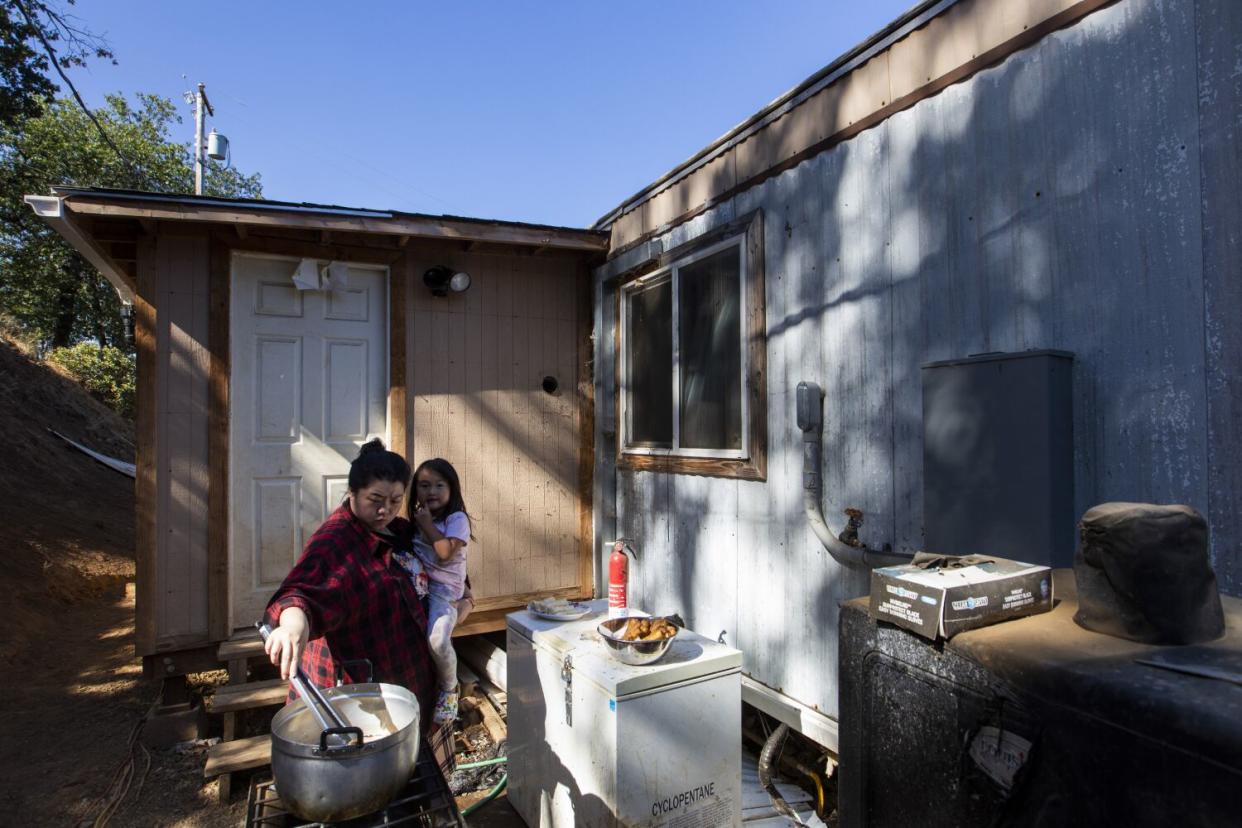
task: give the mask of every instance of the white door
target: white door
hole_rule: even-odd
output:
[[[299,290],[291,279],[298,260],[238,254],[232,259],[230,425],[230,544],[231,616],[233,628],[248,626],[258,620],[269,599],[300,554],[304,541],[345,496],[349,464],[362,443],[375,436],[386,437],[387,354],[386,323],[387,270],[351,264],[345,286],[332,290]]]

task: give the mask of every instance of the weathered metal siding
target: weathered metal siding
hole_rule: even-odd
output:
[[[1105,499],[1189,503],[1212,515],[1214,559],[1227,591],[1242,591],[1238,564],[1242,495],[1236,487],[1242,336],[1224,331],[1238,306],[1238,142],[1242,20],[1228,0],[1125,0],[1041,41],[1004,62],[761,184],[660,238],[665,251],[758,207],[764,210],[767,278],[769,470],[767,483],[623,472],[596,493],[603,524],[614,497],[618,532],[634,538],[640,551],[636,592],[645,609],[681,612],[700,633],[729,630],[729,641],[744,649],[747,674],[835,717],[837,603],[867,591],[867,575],[842,569],[819,546],[801,513],[800,436],[794,421],[794,388],[803,379],[825,387],[825,512],[837,527],[847,505],[865,510],[864,539],[910,552],[923,545],[921,364],[981,352],[1052,348],[1075,352],[1075,503],[1079,512]],[[625,265],[600,270],[600,361],[611,365],[615,294],[601,280]],[[601,367],[600,410],[616,398],[610,371]],[[599,446],[615,446],[615,424],[601,416]],[[600,478],[612,473],[612,459],[600,450]],[[1205,355],[1205,270],[1210,341]]]
[[[1196,5],[1200,172],[1203,232],[1202,244],[1207,362],[1209,520],[1213,530],[1214,563],[1219,577],[1233,595],[1242,595],[1242,464],[1238,461],[1242,446],[1242,326],[1238,323],[1242,304],[1242,4],[1225,0],[1201,0]]]

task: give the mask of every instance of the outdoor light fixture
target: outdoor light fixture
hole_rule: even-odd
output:
[[[467,272],[458,271],[442,265],[438,265],[427,270],[423,276],[423,281],[433,295],[441,297],[446,296],[451,292],[456,293],[461,293],[467,290],[471,284],[471,278]]]
[[[127,302],[122,299],[120,307],[120,314],[122,321],[126,343],[132,348],[135,343],[135,332],[134,309],[132,302]]]

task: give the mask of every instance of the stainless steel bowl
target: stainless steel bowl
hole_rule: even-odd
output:
[[[609,654],[619,661],[628,665],[640,666],[652,664],[664,656],[677,636],[653,641],[628,641],[621,638],[620,633],[630,618],[618,618],[604,621],[597,626],[597,630]],[[654,617],[650,620],[662,619],[670,621],[680,634],[681,626],[675,619],[667,617]]]

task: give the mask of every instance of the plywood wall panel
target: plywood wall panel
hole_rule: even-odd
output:
[[[154,241],[148,238],[138,244],[138,287],[134,307],[135,323],[136,381],[135,427],[138,438],[135,449],[136,478],[135,485],[135,588],[135,649],[140,656],[155,652],[158,605],[158,544],[157,515],[160,507],[157,470],[158,441],[156,382],[159,371],[157,363],[157,318],[159,260]]]
[[[155,256],[157,273],[156,374],[156,478],[157,482],[155,631],[157,642],[176,639],[180,645],[197,637],[207,639],[207,501],[209,474],[208,433],[209,358],[208,341],[208,261],[206,236],[163,236],[158,241]]]
[[[156,245],[153,301],[156,312],[154,338],[154,435],[155,452],[154,463],[155,487],[154,538],[156,545],[154,573],[155,579],[152,611],[155,641],[170,636],[167,595],[170,566],[181,570],[182,556],[170,560],[168,545],[171,480],[168,468],[169,437],[167,432],[170,336],[168,320],[170,304],[166,285],[170,272],[170,245],[165,242]]]
[[[579,452],[584,442],[576,418],[580,380],[587,367],[578,363],[581,314],[589,310],[578,299],[577,279],[582,278],[573,259],[538,255],[507,255],[445,251],[441,258],[420,258],[416,271],[445,261],[472,274],[472,287],[465,295],[435,298],[417,289],[412,323],[415,346],[410,381],[413,399],[414,463],[429,456],[444,456],[460,471],[467,506],[477,519],[467,566],[482,608],[512,604],[529,594],[562,593],[589,594],[591,585],[581,583],[582,556],[590,551],[581,536],[578,502]],[[552,396],[540,387],[544,376],[556,376],[560,389]],[[425,362],[416,355],[422,348],[431,356]]]
[[[583,432],[581,418],[580,393],[590,385],[581,382],[577,368],[582,346],[579,340],[584,328],[582,319],[570,317],[561,319],[567,324],[556,328],[553,360],[558,387],[554,399],[556,407],[554,426],[556,444],[555,457],[574,456],[578,454]],[[580,476],[582,472],[579,461],[579,469],[573,480],[561,475],[555,476],[558,519],[555,525],[554,547],[559,558],[558,569],[577,566],[581,550],[580,537],[582,530],[580,515],[582,493]],[[580,284],[575,291],[575,297],[585,298]],[[587,274],[580,274],[579,281]]]
[[[389,449],[406,456],[409,447],[408,398],[406,379],[408,374],[409,342],[408,321],[411,315],[408,309],[409,293],[412,286],[409,253],[407,249],[390,267],[389,275],[388,328],[388,362],[389,384],[386,411],[389,435]]]

